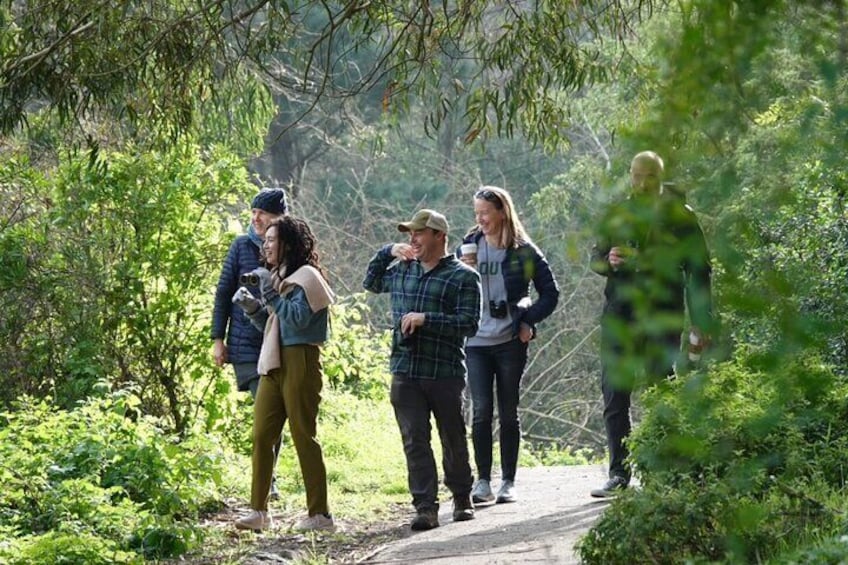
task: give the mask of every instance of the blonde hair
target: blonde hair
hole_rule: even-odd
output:
[[[498,246],[502,248],[518,247],[520,244],[529,243],[530,239],[518,216],[514,203],[510,195],[506,190],[499,187],[486,185],[479,188],[475,193],[474,198],[490,202],[499,210],[504,211],[504,219],[499,236]],[[475,225],[471,232],[479,229],[479,225]]]

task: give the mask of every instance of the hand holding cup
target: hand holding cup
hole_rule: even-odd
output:
[[[461,245],[460,250],[461,255],[459,259],[471,267],[476,267],[477,263],[477,255],[478,247],[476,243],[466,243]]]
[[[629,260],[636,256],[637,252],[635,248],[622,246],[615,246],[610,249],[608,256],[608,261],[613,270],[617,270]]]

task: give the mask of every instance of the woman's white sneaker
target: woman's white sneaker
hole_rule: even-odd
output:
[[[267,512],[255,510],[235,521],[235,528],[243,530],[251,530],[258,532],[270,528],[273,524],[273,519]]]
[[[332,516],[319,513],[313,516],[308,516],[301,519],[293,526],[293,530],[301,532],[312,531],[335,531],[335,525]]]
[[[496,503],[509,503],[514,502],[516,498],[514,486],[514,482],[511,480],[504,480],[501,485],[497,496]]]
[[[472,501],[475,503],[479,503],[492,502],[495,498],[491,488],[490,481],[485,479],[478,479],[473,486],[471,493]]]

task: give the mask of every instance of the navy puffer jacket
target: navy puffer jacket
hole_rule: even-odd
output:
[[[263,335],[250,322],[241,308],[230,302],[239,286],[239,275],[250,272],[259,267],[260,248],[246,235],[236,237],[231,245],[225,259],[217,286],[213,313],[211,335],[212,339],[225,339],[228,350],[228,363],[249,363],[258,361]],[[259,296],[259,288],[248,288],[255,296]]]

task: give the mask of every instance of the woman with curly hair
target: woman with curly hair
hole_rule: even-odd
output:
[[[258,366],[260,382],[254,407],[251,504],[252,512],[236,521],[236,528],[258,531],[270,527],[272,522],[268,509],[268,494],[273,470],[275,441],[287,419],[299,462],[306,491],[308,514],[294,525],[295,531],[334,530],[334,523],[328,507],[326,471],[321,447],[316,438],[316,425],[323,381],[319,346],[328,339],[329,306],[334,297],[318,259],[313,233],[305,221],[285,215],[267,227],[263,248],[269,269],[257,269],[262,302],[242,305],[252,322],[263,329],[264,335]]]

